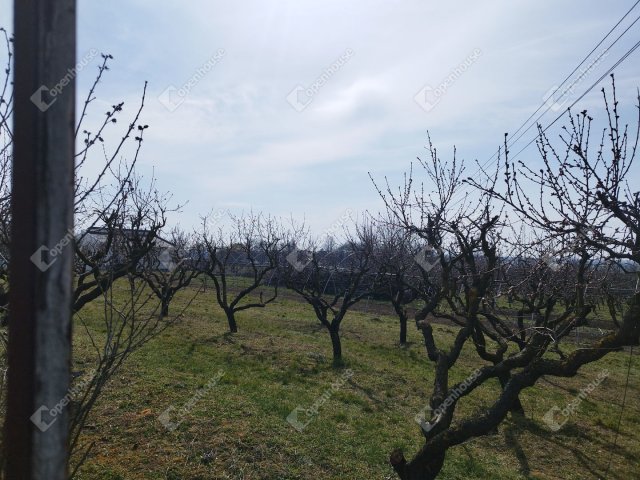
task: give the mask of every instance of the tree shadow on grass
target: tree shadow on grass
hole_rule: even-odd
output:
[[[555,382],[546,377],[542,377],[541,382],[541,383],[545,383],[553,387],[568,393],[568,394],[575,395],[579,392],[579,389],[574,387],[568,387],[564,385]]]
[[[512,448],[520,465],[520,473],[528,477],[531,471],[531,470],[526,453],[519,442],[517,434],[519,430],[517,422],[508,424],[504,432],[505,439],[509,447]]]
[[[355,381],[351,378],[349,379],[349,383],[355,390],[359,391],[370,400],[377,405],[384,405],[385,401],[378,398],[375,394],[373,389],[371,388],[364,387],[360,385]]]
[[[601,437],[595,437],[591,435],[587,435],[578,426],[570,424],[565,425],[560,432],[553,432],[541,426],[534,420],[527,418],[513,418],[511,423],[505,428],[505,439],[509,447],[513,449],[522,469],[523,474],[528,475],[530,471],[528,460],[518,438],[520,432],[528,432],[538,437],[542,442],[551,445],[543,445],[542,449],[558,455],[558,448],[571,453],[575,457],[579,464],[595,478],[602,478],[611,457],[615,453],[629,461],[637,460],[637,455],[618,445],[615,452],[612,449],[612,443],[605,440]],[[582,451],[579,446],[571,446],[577,439],[597,445],[604,453],[595,458]],[[616,473],[612,467],[607,476],[607,480],[627,480],[627,475]],[[563,437],[569,437],[568,441],[563,441]]]

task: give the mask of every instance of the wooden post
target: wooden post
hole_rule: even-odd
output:
[[[74,151],[76,51],[76,0],[14,0],[15,57],[12,204],[8,366],[8,399],[4,438],[6,478],[26,480],[66,480],[68,458],[68,413],[71,348],[71,318],[74,169]]]

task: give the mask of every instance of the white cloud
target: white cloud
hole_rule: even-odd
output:
[[[433,2],[422,1],[344,0],[248,0],[244,2],[152,0],[97,2],[80,1],[79,52],[93,47],[113,54],[115,58],[99,92],[109,104],[121,98],[133,105],[145,79],[151,82],[143,122],[149,124],[141,161],[143,168],[154,169],[160,186],[173,191],[176,200],[191,200],[181,217],[192,220],[215,204],[233,203],[279,213],[290,211],[305,213],[310,225],[328,223],[348,204],[364,208],[379,202],[365,172],[398,178],[416,155],[422,155],[428,129],[444,158],[449,156],[455,143],[467,161],[487,159],[501,142],[503,132],[515,130],[541,103],[543,93],[561,80],[630,6],[624,0],[583,2],[579,7],[570,2],[511,2],[506,0]],[[180,87],[220,47],[226,51],[225,58],[193,86],[185,102],[171,114],[156,99],[170,83]],[[297,84],[308,86],[347,49],[352,49],[355,55],[331,76],[304,111],[297,113],[285,99]],[[483,55],[450,85],[436,108],[426,113],[413,98],[424,85],[437,85],[477,47]],[[639,63],[630,58],[619,72],[619,95],[631,100],[640,74]],[[631,43],[624,40],[610,58],[609,66]],[[584,100],[585,105],[601,106],[597,91]],[[83,72],[79,89],[86,90],[91,75]],[[11,1],[0,0],[0,12],[6,12]],[[637,24],[628,36],[637,39]]]

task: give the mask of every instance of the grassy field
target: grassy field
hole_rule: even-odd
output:
[[[390,450],[401,446],[410,457],[424,441],[413,417],[425,407],[431,388],[433,370],[414,327],[409,330],[410,344],[404,348],[397,346],[398,328],[396,318],[380,314],[375,308],[348,314],[342,329],[345,369],[332,369],[330,341],[326,332],[320,328],[309,306],[289,296],[265,308],[238,313],[239,333],[230,336],[222,311],[214,304],[212,291],[195,298],[185,318],[135,353],[108,386],[93,413],[83,440],[96,443],[78,478],[95,480],[136,479],[280,479],[395,479],[387,460]],[[573,379],[548,378],[522,395],[527,418],[508,421],[493,435],[477,439],[450,450],[441,479],[640,479],[640,386],[637,356],[633,355],[629,388],[615,449],[614,444],[630,355],[622,351],[584,369]],[[550,432],[542,417],[553,406],[565,407],[588,384],[595,380],[604,368],[610,374],[582,403],[559,432]],[[498,383],[478,389],[458,411],[468,416],[490,404]],[[91,350],[85,331],[75,328],[75,369],[91,369]],[[325,399],[315,416],[301,418],[309,423],[300,433],[285,420],[295,407],[309,408],[320,398]],[[454,380],[462,380],[479,366],[475,353],[467,348],[453,373]],[[82,314],[91,329],[100,330],[100,307],[91,305]],[[452,340],[454,328],[444,325],[435,327],[437,338],[445,342]],[[158,417],[168,409],[176,429],[167,429]]]

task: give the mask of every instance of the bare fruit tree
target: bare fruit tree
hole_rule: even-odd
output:
[[[169,315],[169,307],[176,294],[180,291],[187,288],[200,274],[196,264],[197,258],[194,238],[175,227],[167,239],[157,238],[153,249],[146,255],[141,267],[136,270],[136,275],[142,277],[161,303],[160,313],[163,317]]]
[[[340,335],[340,327],[349,310],[360,301],[374,292],[377,278],[376,248],[377,244],[375,229],[371,223],[365,222],[355,227],[355,233],[348,235],[345,242],[338,246],[336,242],[329,242],[323,250],[311,242],[304,243],[303,239],[297,239],[297,246],[290,251],[282,265],[284,279],[286,286],[296,292],[312,307],[317,318],[329,334],[331,340],[334,364],[338,366],[342,364],[342,347]]]
[[[75,236],[76,268],[74,310],[78,311],[89,302],[102,296],[117,279],[126,277],[153,247],[158,233],[166,225],[166,212],[179,209],[168,207],[170,196],[159,192],[153,179],[147,180],[136,172],[136,167],[143,143],[144,134],[149,125],[142,124],[141,119],[146,97],[146,81],[138,104],[129,120],[121,121],[125,111],[124,101],[111,106],[100,120],[93,122],[91,127],[84,125],[92,119],[91,105],[96,99],[98,86],[109,69],[108,63],[114,57],[104,53],[96,77],[85,98],[75,136],[84,144],[76,156],[75,217],[76,232]],[[111,144],[104,139],[118,135],[118,140]],[[115,131],[121,123],[125,123],[119,133]]]
[[[185,307],[171,317],[161,315],[160,301],[146,283],[136,277],[143,268],[150,269],[150,260],[166,222],[166,213],[174,209],[169,207],[170,196],[159,191],[153,178],[147,180],[135,171],[148,126],[140,122],[146,96],[146,82],[139,101],[129,119],[122,121],[127,111],[124,102],[115,103],[97,121],[92,109],[100,83],[108,70],[112,56],[104,53],[96,77],[84,101],[75,136],[83,145],[76,155],[75,213],[76,230],[73,234],[75,253],[75,287],[73,309],[75,316],[95,353],[93,368],[75,381],[73,389],[76,394],[71,405],[71,428],[72,476],[76,474],[93,447],[82,442],[82,433],[91,413],[105,386],[129,356],[165,329],[180,319]],[[84,308],[92,302],[102,304],[102,317],[97,323],[95,318],[83,315]],[[117,141],[107,141],[115,136]]]
[[[609,151],[602,145],[593,158],[587,152],[589,116],[584,112],[573,118],[564,138],[565,156],[558,155],[541,129],[539,147],[545,167],[539,173],[522,164],[506,169],[504,189],[500,190],[498,169],[483,182],[468,178],[471,190],[464,188],[463,168],[441,162],[430,144],[431,161],[421,163],[435,187],[434,195],[424,195],[422,188],[413,188],[411,174],[404,192],[386,191],[382,196],[399,225],[421,236],[438,252],[439,286],[438,301],[434,309],[416,314],[428,357],[434,364],[434,389],[423,415],[417,415],[426,442],[409,462],[398,449],[389,458],[400,479],[435,479],[443,466],[447,449],[494,431],[510,413],[522,413],[519,394],[533,385],[543,376],[573,377],[582,366],[629,345],[637,345],[640,333],[640,300],[638,292],[632,295],[623,317],[616,320],[613,307],[604,335],[580,349],[563,353],[561,343],[574,329],[589,322],[606,293],[603,289],[616,267],[638,270],[638,193],[628,188],[627,176],[636,147],[629,147],[626,129],[619,126],[616,100],[605,137],[610,139]],[[488,408],[472,416],[456,418],[457,405],[470,399],[480,386],[497,379],[502,388]],[[460,382],[450,385],[449,375],[466,343],[472,344],[479,358],[478,368]],[[452,344],[445,348],[436,340],[431,323],[441,317],[459,326]],[[536,232],[535,238],[527,238],[513,228],[513,214]],[[527,195],[533,191],[542,195],[534,199]],[[524,182],[532,182],[535,188],[527,188]],[[509,308],[509,304],[520,304],[519,308]],[[508,163],[508,151],[502,153]]]
[[[419,297],[413,285],[417,285],[416,278],[419,274],[419,267],[414,257],[417,253],[412,247],[411,236],[403,229],[384,219],[377,223],[378,239],[377,251],[379,278],[377,293],[388,299],[398,317],[400,326],[399,333],[399,345],[407,345],[407,327],[409,316],[408,306]]]
[[[198,267],[204,275],[214,282],[216,301],[226,315],[230,332],[234,333],[238,331],[236,316],[237,312],[255,308],[263,308],[277,298],[278,290],[278,280],[274,280],[281,255],[285,247],[283,230],[276,219],[251,212],[239,216],[229,215],[230,225],[227,230],[222,226],[211,225],[211,218],[207,217],[203,218],[203,227],[199,240]]]

